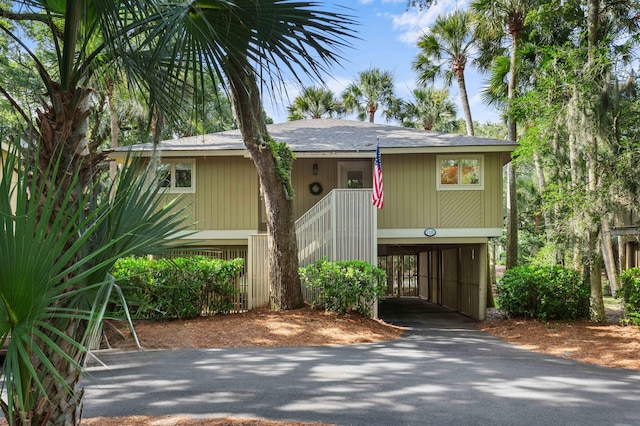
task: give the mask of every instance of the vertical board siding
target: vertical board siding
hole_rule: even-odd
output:
[[[379,212],[379,227],[386,229],[418,228],[442,226],[437,223],[438,201],[436,195],[435,165],[435,154],[401,154],[399,155],[383,155],[382,159],[383,167],[383,175],[385,191],[385,208]]]
[[[333,259],[335,255],[334,237],[335,227],[333,217],[333,206],[335,194],[332,192],[315,205],[304,215],[296,221],[296,232],[298,251],[298,259],[301,266],[305,266],[323,258]]]
[[[337,247],[335,260],[363,260],[375,265],[377,261],[374,250],[377,240],[374,215],[377,214],[377,210],[371,203],[371,189],[361,190],[336,190],[336,202],[335,206]]]
[[[503,186],[503,173],[502,158],[498,153],[485,155],[485,168],[487,172],[485,175],[485,191],[487,191],[485,207],[485,227],[500,228],[504,226],[503,219],[504,214],[503,209],[503,199],[504,195]]]
[[[294,214],[296,218],[299,218],[334,189],[338,187],[337,182],[338,177],[337,164],[340,159],[328,158],[314,159],[306,158],[302,158],[294,161],[292,169],[292,181],[295,194],[294,205]],[[314,182],[319,182],[323,188],[323,192],[318,195],[310,194],[309,185]],[[313,164],[318,164],[318,175],[313,175]]]
[[[302,267],[324,258],[331,260],[363,260],[376,265],[377,261],[374,249],[377,245],[376,218],[376,209],[371,204],[371,189],[362,189],[360,190],[334,190],[304,215],[296,223],[296,234],[298,243],[299,261]]]
[[[460,261],[459,276],[459,297],[457,310],[464,314],[474,318],[479,318],[480,270],[482,256],[486,256],[486,251],[482,250],[481,245],[462,246],[459,250]]]
[[[263,306],[269,303],[268,251],[268,238],[267,234],[257,234],[249,236],[248,245],[248,256],[246,268],[247,268],[248,288],[247,292],[248,296],[248,309],[252,309],[258,307]]]
[[[500,153],[469,154],[472,155],[484,155],[484,189],[476,191],[437,191],[436,154],[413,154],[383,155],[382,160],[385,191],[385,208],[379,212],[379,227],[385,229],[419,228],[428,227],[456,228],[467,227],[502,227],[502,199],[503,195],[502,180],[502,158]]]
[[[441,276],[442,283],[441,304],[452,309],[457,310],[458,308],[458,249],[452,249],[442,250],[442,278]]]
[[[196,179],[197,196],[194,201],[194,221],[198,222],[197,229],[208,230],[258,229],[258,180],[254,165],[251,160],[240,157],[219,157],[215,158],[198,158],[196,166]]]
[[[362,260],[377,265],[377,209],[371,205],[371,189],[346,190],[342,189],[335,189],[315,205],[296,222],[296,233],[298,248],[298,258],[300,266],[305,266],[325,258],[329,260]],[[302,290],[304,299],[308,301],[317,299],[319,293],[311,291],[303,286]]]
[[[387,154],[382,156],[385,197],[385,208],[378,212],[379,227],[386,229],[437,227],[502,227],[502,214],[502,153],[484,153],[484,191],[436,191],[436,154]],[[196,158],[196,182],[197,194],[187,194],[183,196],[196,228],[202,230],[257,229],[259,218],[259,187],[255,167],[250,159],[232,156]],[[295,217],[299,218],[332,190],[338,187],[338,162],[348,160],[337,158],[301,158],[293,162],[292,179],[295,193],[294,208]],[[309,184],[319,182],[324,189],[321,195],[312,195],[309,190]],[[313,164],[318,164],[318,174],[313,176]],[[467,199],[460,198],[466,193]]]
[[[359,259],[377,264],[377,228],[392,229],[434,227],[461,228],[502,227],[502,158],[500,153],[484,153],[484,191],[436,191],[436,154],[403,154],[382,156],[385,197],[385,208],[379,211],[371,206],[371,190],[333,190],[338,187],[338,162],[348,159],[326,158],[314,159],[304,158],[294,161],[292,176],[295,193],[294,214],[301,219],[296,223],[300,265],[305,265],[326,257],[330,260],[348,260]],[[184,194],[179,204],[193,214],[191,218],[199,230],[257,229],[259,218],[259,187],[254,165],[249,159],[238,157],[197,158],[196,181],[197,194]],[[479,296],[476,261],[464,261],[469,254],[466,248],[432,251],[420,254],[419,280],[419,294],[474,317],[478,316]],[[267,235],[259,234],[250,236],[246,256],[246,278],[239,287],[240,299],[235,303],[249,309],[269,303]],[[323,187],[322,194],[315,196],[308,191],[311,182],[319,182]],[[313,164],[318,164],[318,174],[313,176]]]

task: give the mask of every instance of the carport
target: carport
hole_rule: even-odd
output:
[[[422,299],[463,314],[477,320],[484,320],[486,313],[487,270],[487,243],[482,243],[469,244],[396,245],[378,245],[378,265],[387,271],[387,291],[384,299],[411,297]]]
[[[407,327],[427,328],[436,327],[450,327],[455,324],[466,324],[475,322],[475,320],[465,315],[428,300],[414,297],[392,297],[380,299],[378,308],[379,318],[387,323]]]

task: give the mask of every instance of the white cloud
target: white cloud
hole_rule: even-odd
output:
[[[350,76],[346,77],[342,76],[334,76],[326,82],[327,87],[337,96],[335,97],[340,97],[341,94],[348,85],[353,82],[356,76]]]
[[[424,10],[411,9],[399,15],[388,14],[392,21],[394,30],[400,33],[398,39],[403,42],[410,45],[415,45],[419,37],[428,30],[438,16],[459,9],[463,9],[468,8],[469,0],[439,0],[429,8]]]

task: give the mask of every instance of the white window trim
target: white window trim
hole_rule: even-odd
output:
[[[195,160],[191,159],[187,160],[166,160],[162,159],[161,163],[170,165],[171,181],[171,187],[166,187],[167,193],[195,193],[196,189],[196,164]],[[191,187],[175,187],[176,178],[175,178],[176,164],[191,164]]]
[[[436,156],[436,181],[437,185],[436,189],[440,191],[455,190],[484,190],[484,177],[485,173],[484,160],[484,155],[468,155],[463,154],[459,155],[440,155]],[[441,179],[440,168],[441,160],[449,160],[453,159],[457,160],[459,165],[461,164],[463,159],[470,159],[479,160],[480,170],[480,180],[479,184],[441,184]],[[460,182],[462,177],[461,174],[461,169],[459,166],[458,174],[458,181]]]

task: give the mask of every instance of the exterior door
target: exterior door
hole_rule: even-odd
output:
[[[342,162],[338,162],[338,188],[343,189],[353,189],[372,188],[373,184],[373,179],[372,162],[366,161],[346,161]]]

